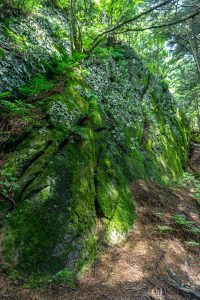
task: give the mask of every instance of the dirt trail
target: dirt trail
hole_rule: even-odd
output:
[[[119,245],[106,248],[95,263],[80,279],[76,288],[70,289],[60,286],[37,293],[32,293],[13,285],[3,276],[0,279],[0,299],[24,299],[51,300],[55,299],[62,300],[66,299],[73,300],[77,299],[87,300],[123,300],[136,299],[147,300],[152,299],[166,300],[199,299],[186,293],[182,293],[171,287],[166,282],[175,283],[171,275],[169,275],[166,269],[166,265],[176,273],[175,277],[190,288],[200,292],[200,248],[194,245],[192,247],[189,242],[193,240],[200,243],[200,234],[190,232],[193,227],[200,228],[200,207],[197,202],[192,196],[192,192],[181,188],[171,188],[160,186],[154,182],[147,184],[142,181],[138,181],[133,184],[133,190],[137,203],[137,219],[133,229],[127,240]],[[194,146],[194,149],[189,162],[196,168],[200,168],[200,145]],[[175,216],[184,214],[187,222],[196,222],[182,225],[177,223]]]
[[[191,144],[190,159],[190,166],[199,173],[200,173],[200,144],[194,142]]]

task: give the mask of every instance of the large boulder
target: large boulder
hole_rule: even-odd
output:
[[[76,275],[86,264],[94,259],[101,244],[121,242],[131,229],[135,218],[135,204],[131,186],[135,179],[152,180],[165,184],[175,181],[182,174],[188,151],[188,130],[181,113],[175,109],[171,96],[165,84],[156,79],[145,68],[133,50],[126,46],[118,45],[107,50],[103,49],[102,53],[85,60],[84,64],[71,75],[67,76],[63,93],[54,94],[45,99],[44,118],[41,126],[32,129],[17,146],[5,162],[2,172],[3,179],[15,178],[14,205],[6,206],[8,213],[2,214],[1,241],[1,259],[11,274],[31,282],[61,281],[71,283]]]

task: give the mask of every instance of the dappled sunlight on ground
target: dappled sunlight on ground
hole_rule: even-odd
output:
[[[186,214],[189,219],[199,223],[199,217],[197,213],[198,208],[188,192],[179,188],[174,190],[170,188],[158,186],[147,186],[143,181],[139,181],[134,184],[133,188],[138,205],[137,209],[138,217],[133,230],[124,244],[108,248],[105,252],[80,281],[80,290],[76,290],[76,298],[73,291],[68,295],[74,299],[87,299],[89,294],[89,299],[145,299],[143,295],[150,295],[154,297],[153,299],[190,299],[185,295],[181,294],[167,286],[156,277],[165,278],[169,275],[159,261],[162,254],[170,267],[185,283],[189,283],[197,287],[200,283],[200,256],[198,247],[194,248],[186,247],[185,242],[190,236],[175,224],[173,218],[174,215]],[[158,232],[157,225],[161,226],[168,224],[173,227],[173,231],[164,233]],[[160,198],[165,200],[164,206],[160,202]]]

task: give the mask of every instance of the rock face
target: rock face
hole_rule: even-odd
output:
[[[22,85],[36,73],[45,73],[47,69],[51,66],[54,60],[62,57],[64,51],[70,51],[69,46],[69,40],[68,25],[66,19],[66,13],[58,9],[55,9],[44,7],[33,15],[13,17],[9,17],[0,13],[0,94],[6,90],[12,92]]]
[[[1,214],[0,257],[12,276],[36,283],[58,281],[71,283],[77,273],[94,258],[102,243],[115,243],[121,241],[133,226],[135,215],[135,207],[134,196],[131,190],[131,184],[135,179],[152,180],[166,184],[174,181],[181,175],[187,157],[188,147],[188,131],[180,112],[176,111],[166,85],[158,81],[148,72],[132,49],[119,43],[111,48],[103,48],[102,51],[86,60],[82,66],[74,69],[73,74],[69,72],[64,76],[62,90],[56,89],[42,100],[42,119],[18,139],[16,147],[4,163],[1,175],[3,179],[8,181],[14,178],[15,186],[13,199],[15,206],[0,202]],[[15,76],[13,72],[9,79],[10,83]],[[12,82],[10,89],[16,86]]]

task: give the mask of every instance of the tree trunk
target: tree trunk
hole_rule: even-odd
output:
[[[79,28],[77,17],[76,0],[70,0],[69,18],[70,20],[70,31],[71,49],[72,53],[76,51],[81,52],[83,51],[82,43],[82,39],[80,27]]]

